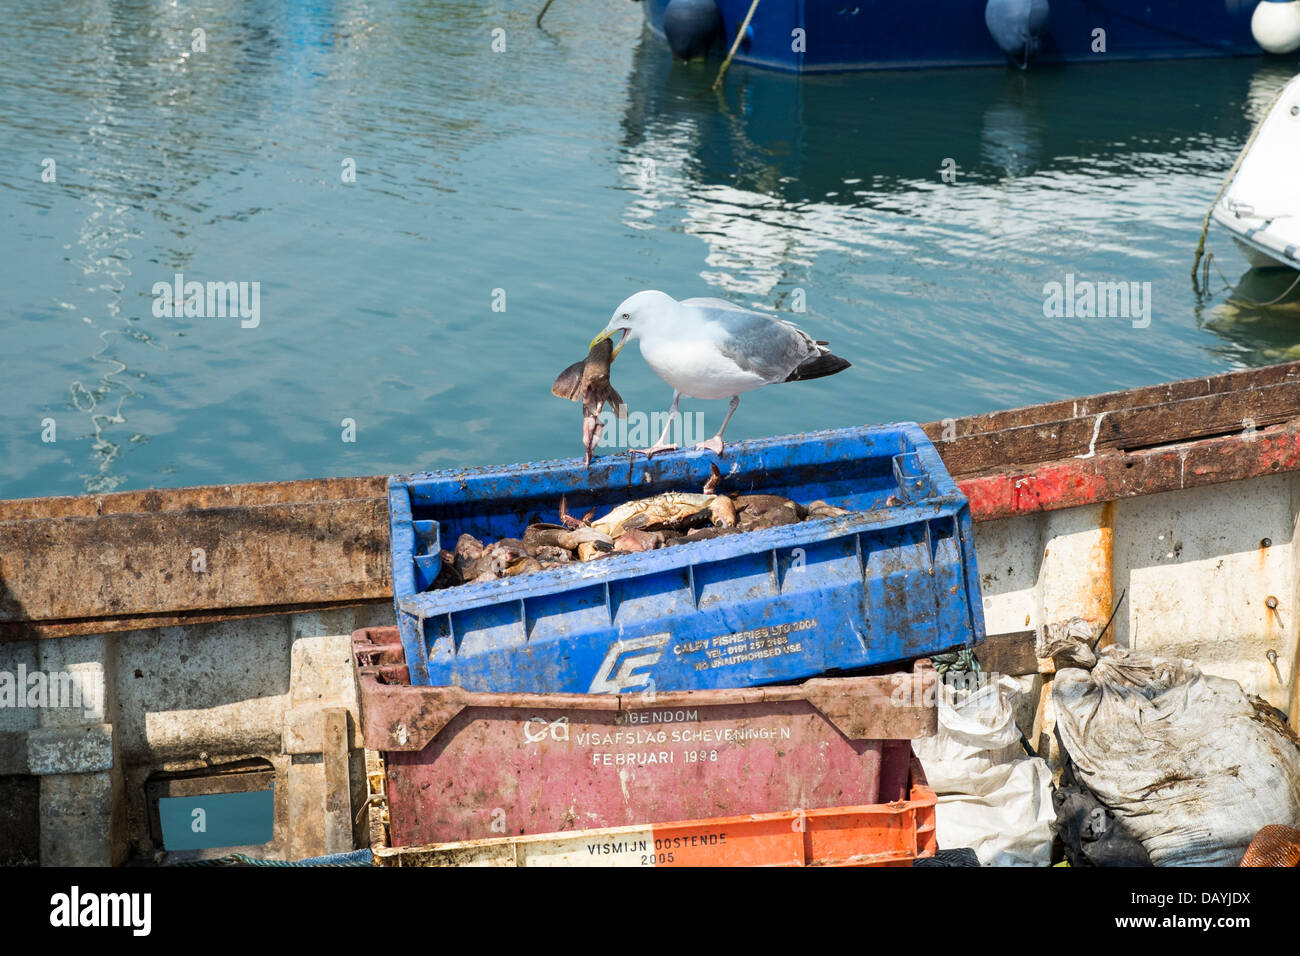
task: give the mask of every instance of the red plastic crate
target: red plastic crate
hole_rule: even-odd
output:
[[[399,847],[760,814],[867,806],[907,800],[914,782],[910,740],[935,732],[934,670],[928,661],[918,661],[912,672],[882,676],[812,680],[801,685],[629,695],[476,693],[456,687],[415,687],[406,683],[396,628],[374,628],[354,634],[365,746],[385,754],[391,846]]]

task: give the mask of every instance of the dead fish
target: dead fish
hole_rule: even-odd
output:
[[[649,530],[683,530],[709,521],[709,507],[715,496],[674,492],[667,492],[649,498],[628,502],[617,507],[606,516],[591,523],[592,527],[616,538],[626,530],[642,529]]]
[[[732,501],[724,496],[716,496],[709,506],[712,526],[727,528],[735,527],[737,523],[737,516],[735,507]]]
[[[541,561],[543,567],[555,566],[573,561],[572,552],[564,548],[556,546],[540,546],[530,555]]]
[[[541,547],[552,547],[573,551],[581,542],[597,541],[612,545],[613,541],[610,536],[597,529],[580,525],[576,528],[570,529],[558,526],[542,525],[534,525],[525,531],[524,543],[526,550]]]
[[[589,468],[593,450],[603,429],[600,414],[605,404],[609,404],[618,418],[626,418],[627,408],[621,397],[612,387],[609,380],[610,368],[616,352],[611,341],[606,339],[593,346],[585,359],[570,366],[560,373],[552,387],[553,394],[568,400],[581,402],[583,409],[582,435],[585,452],[585,463]]]
[[[618,537],[614,544],[614,550],[625,552],[641,552],[653,550],[665,546],[664,532],[635,529],[627,531]]]
[[[562,525],[542,523],[535,523],[527,527],[522,540],[526,548],[530,550],[540,547],[553,547],[558,546],[559,536],[568,530]]]
[[[470,582],[476,582],[484,579],[495,578],[504,567],[495,554],[486,554],[465,565],[461,572],[464,580]]]
[[[458,539],[454,550],[457,556],[463,556],[471,560],[480,556],[484,548],[483,543],[471,535],[466,533],[460,535]]]
[[[808,518],[821,518],[845,516],[852,513],[849,510],[833,506],[824,501],[819,499],[809,504],[806,509]]]
[[[576,536],[575,532],[561,525],[543,524],[533,524],[526,529],[523,539],[524,546],[530,554],[535,554],[536,550],[542,548],[555,548],[567,550],[572,550],[582,538]]]
[[[459,567],[460,566],[476,559],[482,555],[485,545],[480,541],[467,533],[460,535],[456,543],[453,553]]]
[[[542,570],[542,563],[532,556],[527,556],[510,563],[505,570],[505,575],[509,577],[534,571]]]
[[[463,534],[458,538],[454,552],[454,564],[457,571],[468,581],[472,576],[467,574],[468,567],[482,557],[485,549],[483,543],[469,534]]]
[[[735,498],[734,502],[737,512],[746,511],[755,516],[761,515],[775,508],[788,508],[792,510],[797,520],[801,520],[806,516],[807,510],[790,499],[778,495],[762,494],[742,495]]]
[[[806,509],[789,499],[775,495],[749,495],[737,497],[734,502],[737,513],[737,524],[743,530],[759,530],[796,523],[806,517]]]
[[[477,580],[490,573],[493,577],[502,575],[510,564],[527,555],[522,543],[516,539],[504,539],[485,548],[481,556],[467,565],[462,573],[466,580]]]
[[[602,547],[607,546],[612,547],[614,542],[613,538],[598,529],[586,527],[573,530],[560,539],[559,546],[572,550],[576,549],[582,543],[594,543]]]
[[[456,564],[456,555],[452,552],[445,549],[440,551],[441,566],[431,589],[440,589],[455,586],[463,582],[463,578]]]
[[[704,527],[693,529],[681,536],[667,542],[668,546],[685,544],[697,541],[713,539],[742,531],[740,527]]]
[[[782,507],[771,509],[755,517],[748,523],[741,522],[740,526],[741,530],[760,530],[798,523],[800,519],[794,509]]]
[[[441,551],[442,568],[433,587],[447,587],[463,582],[480,582],[556,568],[575,560],[589,562],[621,553],[637,553],[673,545],[714,539],[728,534],[784,526],[808,518],[837,517],[853,513],[818,499],[806,507],[781,495],[763,494],[729,496],[715,493],[722,476],[714,465],[703,494],[668,492],[620,504],[600,520],[593,520],[594,508],[580,520],[567,514],[567,498],[562,496],[559,507],[560,525],[541,522],[534,516],[520,538],[505,538],[487,545],[467,533],[460,536],[454,551]]]
[[[613,544],[602,541],[584,541],[579,544],[576,550],[579,560],[586,562],[612,552],[614,547]]]

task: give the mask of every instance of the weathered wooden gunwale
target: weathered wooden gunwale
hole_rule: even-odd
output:
[[[114,494],[0,500],[0,641],[110,632],[351,606],[391,598],[385,482],[382,476],[119,492]],[[974,520],[982,521],[1300,470],[1300,361],[930,423],[923,426],[970,500]]]

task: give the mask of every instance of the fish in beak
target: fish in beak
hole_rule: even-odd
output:
[[[606,328],[593,339],[589,345],[589,350],[596,347],[600,343],[610,339],[616,334],[621,332],[622,334],[613,350],[610,361],[612,361],[626,345],[629,332],[628,328],[620,328],[616,326],[612,326]]]
[[[573,401],[581,402],[583,410],[583,443],[586,454],[586,464],[590,466],[593,450],[603,429],[600,415],[605,405],[609,405],[618,417],[625,418],[627,414],[626,406],[621,397],[612,387],[609,379],[610,367],[616,352],[609,340],[610,334],[603,333],[594,340],[587,357],[564,370],[551,388],[554,395]]]

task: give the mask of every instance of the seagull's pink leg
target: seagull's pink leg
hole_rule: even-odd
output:
[[[673,444],[668,444],[667,440],[671,431],[672,425],[678,413],[678,405],[681,393],[675,390],[665,427],[658,441],[651,448],[637,450],[649,457],[659,452],[676,450],[677,446]]]
[[[696,444],[696,450],[709,450],[720,457],[723,457],[723,447],[722,436],[739,403],[739,394],[731,398],[728,412],[717,434],[711,439]]]

